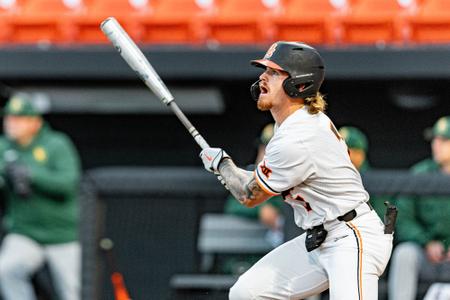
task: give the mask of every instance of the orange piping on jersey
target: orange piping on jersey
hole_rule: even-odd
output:
[[[362,266],[363,248],[363,244],[361,235],[359,231],[355,225],[350,222],[345,223],[351,228],[354,233],[358,243],[358,253],[359,251],[358,260],[358,278],[359,296],[359,300],[363,300],[362,279]]]
[[[272,196],[276,196],[280,194],[279,193],[275,193],[267,189],[264,185],[264,183],[260,182],[260,181],[256,173],[256,171],[255,170],[253,175],[256,180],[257,183],[260,188],[266,193]]]

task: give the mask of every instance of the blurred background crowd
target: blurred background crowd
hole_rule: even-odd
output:
[[[293,226],[291,209],[278,197],[253,210],[242,208],[212,176],[203,170],[198,154],[200,149],[176,118],[143,84],[109,43],[99,27],[104,19],[114,15],[138,44],[174,95],[177,103],[210,145],[225,148],[239,166],[250,167],[260,160],[273,133],[272,116],[257,110],[248,90],[259,74],[248,61],[261,57],[268,45],[277,40],[303,41],[316,47],[325,59],[326,75],[321,90],[329,103],[326,111],[347,143],[352,161],[367,182],[372,204],[383,218],[386,200],[397,205],[399,209],[392,260],[380,282],[380,299],[449,299],[450,267],[450,77],[450,0],[0,0],[0,98],[3,126],[0,142],[0,220],[0,299],[225,299],[227,290],[236,277],[267,251],[299,233]],[[384,184],[374,186],[372,177],[384,173]],[[400,174],[410,186],[396,184]]]

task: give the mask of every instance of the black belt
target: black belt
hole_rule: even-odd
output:
[[[348,222],[354,219],[357,215],[357,213],[355,209],[352,210],[343,215],[338,217],[337,219],[340,221],[343,221]],[[371,211],[373,208],[369,201],[365,202],[369,207]]]
[[[309,252],[317,248],[325,241],[327,234],[327,230],[325,230],[324,226],[325,225],[321,224],[306,230],[305,246],[308,252]],[[354,209],[337,218],[339,221],[343,221],[348,222],[354,219],[357,215],[356,209]],[[366,203],[372,211],[373,209],[372,205],[368,202]]]

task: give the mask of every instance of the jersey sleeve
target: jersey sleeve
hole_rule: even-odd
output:
[[[255,173],[256,180],[260,187],[267,193],[271,195],[278,195],[287,190],[302,183],[314,173],[314,164],[311,158],[311,154],[305,146],[299,141],[291,141],[280,139],[270,143],[266,150],[266,154],[263,159],[256,168]]]

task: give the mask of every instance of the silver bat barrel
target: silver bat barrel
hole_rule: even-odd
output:
[[[103,32],[115,47],[122,57],[144,82],[163,103],[170,107],[173,112],[186,128],[197,143],[203,150],[209,146],[205,139],[203,138],[176,104],[172,95],[152,66],[141,51],[115,18],[111,17],[103,21],[100,27]]]
[[[123,58],[145,83],[164,104],[168,105],[174,98],[159,76],[140,50],[115,18],[111,17],[103,21],[100,27],[103,32],[108,38]]]

